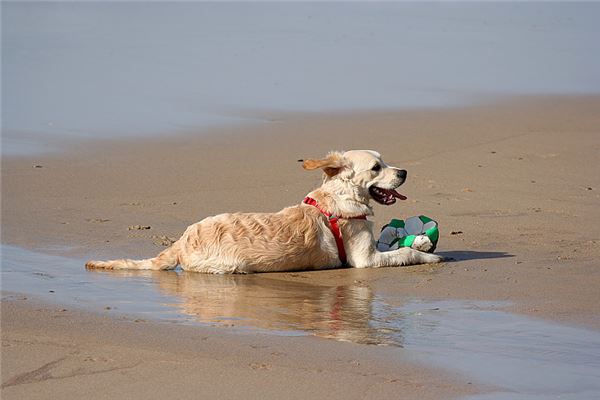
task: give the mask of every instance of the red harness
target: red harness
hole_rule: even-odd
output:
[[[319,205],[316,200],[310,197],[305,197],[303,203],[316,207],[320,212],[328,218],[330,229],[334,237],[338,251],[339,258],[342,263],[342,265],[346,265],[347,259],[344,245],[340,229],[339,228],[338,221],[341,219],[358,219],[367,220],[366,215],[364,215],[346,218],[337,216],[322,209]]]

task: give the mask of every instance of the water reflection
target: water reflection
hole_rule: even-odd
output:
[[[274,274],[252,275],[210,275],[172,271],[85,271],[82,261],[34,252],[12,246],[2,245],[2,290],[33,295],[44,300],[102,311],[110,309],[112,313],[133,313],[151,318],[182,323],[226,324],[237,328],[270,331],[280,334],[297,335],[312,334],[321,337],[367,344],[402,345],[406,318],[398,308],[391,307],[368,286],[359,284],[335,287],[285,280],[286,275]]]
[[[274,331],[286,334],[310,333],[316,336],[357,343],[402,346],[401,322],[402,316],[376,297],[369,286],[357,284],[333,287],[284,280],[265,275],[251,275],[223,276],[181,272],[119,271],[103,272],[115,276],[143,276],[153,281],[162,295],[175,296],[177,301],[169,305],[177,308],[179,312],[193,318],[195,322],[211,324],[225,324],[238,327]]]

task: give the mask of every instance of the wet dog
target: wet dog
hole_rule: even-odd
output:
[[[385,205],[395,204],[396,200],[406,198],[395,190],[406,181],[407,171],[386,164],[378,152],[367,150],[356,150],[344,152],[330,152],[324,159],[303,160],[303,167],[308,170],[322,169],[324,173],[323,185],[308,194],[301,204],[286,208],[276,213],[230,213],[209,217],[188,227],[179,240],[154,258],[139,260],[124,259],[108,261],[88,261],[86,268],[169,270],[179,265],[186,271],[224,274],[327,269],[346,265],[357,268],[371,268],[441,262],[440,256],[406,248],[381,253],[376,249],[372,223],[365,217],[373,215],[372,201]]]

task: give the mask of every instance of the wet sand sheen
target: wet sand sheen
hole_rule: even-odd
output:
[[[255,332],[286,337],[307,335],[364,345],[390,346],[389,355],[396,354],[399,360],[409,357],[462,373],[469,380],[495,388],[493,392],[485,395],[485,399],[534,399],[544,396],[560,398],[592,398],[600,395],[600,332],[558,325],[500,311],[507,304],[476,301],[420,301],[400,297],[390,298],[378,292],[376,283],[359,283],[332,287],[282,280],[281,273],[243,276],[223,276],[181,272],[125,271],[87,272],[80,269],[81,261],[43,255],[12,247],[3,246],[2,284],[18,291],[21,295],[5,295],[3,300],[24,300],[23,294],[62,304],[64,312],[73,308],[108,313],[113,316],[128,316],[139,322],[157,320],[204,326],[225,327],[247,334]],[[13,378],[4,385],[12,386]]]
[[[176,396],[181,399],[246,397],[273,399],[285,398],[300,399],[328,396],[341,399],[390,398],[402,392],[407,398],[446,399],[477,392],[474,387],[461,378],[421,365],[408,355],[399,358],[389,352],[387,347],[366,346],[302,337],[282,337],[252,333],[239,334],[225,328],[192,327],[173,324],[159,324],[132,318],[111,318],[35,302],[31,300],[2,300],[3,342],[2,397],[7,399],[18,398],[38,399],[49,398],[108,398],[155,399]]]

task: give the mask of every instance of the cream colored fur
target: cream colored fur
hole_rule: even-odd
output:
[[[154,258],[143,260],[88,261],[87,268],[169,270],[180,264],[183,270],[218,274],[327,269],[341,266],[335,241],[326,217],[314,206],[301,204],[286,208],[276,213],[244,213],[222,214],[205,219],[188,227],[179,240]],[[395,189],[405,181],[399,174],[399,169],[385,164],[377,152],[366,150],[344,152],[330,152],[325,159],[304,161],[303,167],[309,170],[321,168],[325,173],[323,185],[307,195],[316,200],[323,209],[335,215],[347,218],[363,215],[373,215],[369,187],[374,186],[385,189]],[[349,265],[358,268],[396,266],[440,262],[442,257],[407,248],[387,252],[376,251],[372,221],[357,219],[340,219],[339,223]],[[381,168],[377,170],[372,169],[377,163]]]

